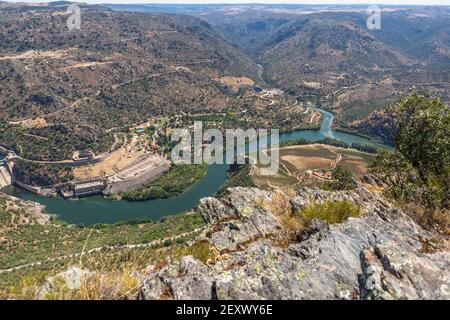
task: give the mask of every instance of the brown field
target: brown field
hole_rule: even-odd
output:
[[[238,89],[243,86],[253,86],[255,82],[251,79],[247,77],[232,77],[226,76],[228,77],[222,77],[218,79],[220,83],[236,89]]]
[[[139,159],[139,158],[145,154],[145,150],[142,150],[131,152],[126,148],[123,147],[113,152],[101,162],[96,164],[85,166],[78,167],[74,168],[73,173],[76,180],[82,180],[89,179],[106,175],[110,175],[116,172],[129,166]]]
[[[339,148],[331,146],[321,145],[315,145],[299,146],[294,146],[280,149],[280,158],[283,163],[296,171],[300,172],[308,170],[331,168],[336,160],[339,154],[342,155],[342,160],[340,160],[338,164],[346,168],[356,175],[362,175],[366,173],[368,164],[374,159],[374,155],[369,154],[350,149]]]
[[[265,177],[260,176],[257,166],[252,172],[252,179],[257,186],[264,187],[295,187],[307,184],[311,182],[305,172],[309,170],[327,169],[331,169],[336,166],[336,161],[340,159],[337,164],[344,167],[350,171],[356,176],[360,176],[366,173],[368,166],[373,160],[375,156],[370,154],[365,153],[350,149],[338,148],[332,146],[320,145],[316,145],[293,146],[280,149],[280,170],[278,174],[273,176]]]
[[[331,167],[331,162],[332,164],[333,159],[322,158],[318,157],[303,157],[291,155],[281,156],[282,163],[286,164],[286,163],[293,167],[296,171],[304,171],[312,169],[316,169],[325,168]]]

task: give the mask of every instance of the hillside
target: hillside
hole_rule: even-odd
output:
[[[309,99],[335,111],[338,115],[336,125],[380,138],[390,144],[392,136],[387,135],[389,128],[379,135],[373,118],[380,115],[379,109],[384,109],[401,96],[413,91],[429,93],[450,102],[449,74],[450,52],[448,23],[450,12],[447,7],[387,7],[382,14],[382,30],[369,30],[366,26],[367,15],[365,6],[346,7],[342,6],[321,7],[307,6],[253,6],[241,8],[226,8],[204,13],[200,16],[223,33],[230,41],[234,42],[263,65],[267,81],[302,99]],[[382,123],[389,123],[391,119],[383,119]]]
[[[406,66],[413,64],[413,60],[381,42],[367,31],[349,22],[341,22],[316,19],[306,19],[279,31],[283,36],[271,41],[260,57],[266,66],[266,75],[281,87],[286,88],[289,92],[306,98],[314,95],[318,97],[332,93],[334,89],[351,86],[359,82],[366,82],[380,77],[385,69]]]
[[[241,51],[219,36],[205,23],[194,17],[159,14],[114,12],[103,7],[82,6],[82,30],[67,30],[65,6],[10,6],[0,5],[0,77],[2,81],[0,92],[1,143],[23,155],[33,157],[38,149],[55,149],[45,159],[67,159],[75,149],[89,146],[96,152],[105,152],[112,143],[112,134],[106,129],[127,127],[155,116],[179,114],[183,112],[203,112],[208,109],[222,109],[232,97],[216,79],[222,76],[249,76],[256,79],[256,66]],[[27,144],[31,138],[35,150],[30,150]]]
[[[293,198],[279,192],[269,192],[253,188],[230,188],[223,199],[204,198],[198,209],[207,226],[195,220],[199,214],[169,219],[159,223],[98,228],[87,238],[88,229],[68,229],[64,225],[56,229],[54,225],[16,226],[28,234],[32,230],[47,230],[45,239],[39,239],[40,249],[52,239],[65,240],[53,249],[55,256],[58,251],[65,250],[58,260],[45,259],[40,265],[35,264],[0,272],[3,286],[0,290],[0,297],[37,299],[237,299],[449,299],[448,291],[442,289],[448,285],[450,258],[449,251],[433,238],[432,234],[419,227],[402,211],[395,208],[379,196],[360,186],[357,190],[348,192],[326,192],[314,189],[300,189]],[[331,202],[335,204],[331,208],[341,205],[355,209],[354,216],[330,216],[334,209],[328,212],[329,222],[313,219],[307,226],[301,217],[303,212]],[[8,240],[1,265],[6,268],[18,263],[35,262],[45,258],[41,251],[33,252],[26,245],[18,252],[9,251],[11,244]],[[80,255],[70,253],[78,251],[84,240],[87,245],[86,254],[78,265],[69,267]],[[177,241],[149,241],[163,232]],[[133,247],[132,242],[145,239],[150,242]],[[127,245],[115,244],[126,238],[130,241]],[[9,240],[11,231],[2,234]],[[76,240],[70,240],[69,235],[76,235]],[[68,236],[61,231],[67,229]]]

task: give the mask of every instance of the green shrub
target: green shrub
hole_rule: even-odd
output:
[[[332,172],[332,176],[333,180],[327,182],[322,185],[322,189],[332,191],[349,190],[353,190],[356,188],[356,184],[353,179],[353,174],[347,169],[341,166],[337,166]]]
[[[360,207],[351,202],[347,200],[334,202],[332,201],[327,201],[323,203],[319,203],[313,204],[305,208],[299,212],[300,217],[305,220],[307,226],[314,218],[319,219],[327,222],[331,224],[341,223],[345,221],[351,217],[356,217],[360,216],[361,212]]]
[[[394,140],[396,151],[389,153],[380,153],[371,170],[380,177],[386,186],[385,193],[398,202],[405,203],[414,203],[430,209],[448,209],[450,205],[450,141],[449,137],[450,119],[450,108],[439,100],[417,95],[404,98],[391,108],[397,119],[397,131]]]

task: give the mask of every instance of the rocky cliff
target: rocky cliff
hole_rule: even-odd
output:
[[[281,196],[276,192],[269,192],[251,188],[234,188],[228,190],[228,195],[224,199],[207,198],[202,200],[198,208],[209,227],[199,240],[209,242],[216,252],[216,257],[205,264],[189,256],[183,258],[178,262],[170,262],[164,267],[149,267],[145,273],[138,275],[142,284],[139,296],[143,299],[173,298],[178,299],[450,299],[450,254],[448,247],[438,247],[431,242],[432,235],[413,222],[404,212],[395,208],[381,197],[359,185],[358,190],[334,193],[309,189],[300,190],[294,197]],[[362,216],[351,218],[341,224],[330,225],[318,219],[291,234],[285,223],[286,214],[290,215],[311,204],[328,200],[337,201],[346,199],[362,207]]]

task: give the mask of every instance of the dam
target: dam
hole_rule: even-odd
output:
[[[3,188],[11,185],[15,183],[15,178],[13,173],[12,166],[8,160],[7,159],[3,159],[1,160],[0,161],[0,188]]]
[[[123,169],[118,171],[114,174],[107,176],[99,177],[81,181],[72,181],[65,185],[58,186],[55,191],[60,192],[64,198],[79,198],[98,195],[105,195],[116,194],[134,189],[149,181],[153,180],[168,170],[171,166],[171,162],[158,154],[148,154],[141,157],[135,162],[129,166]]]

